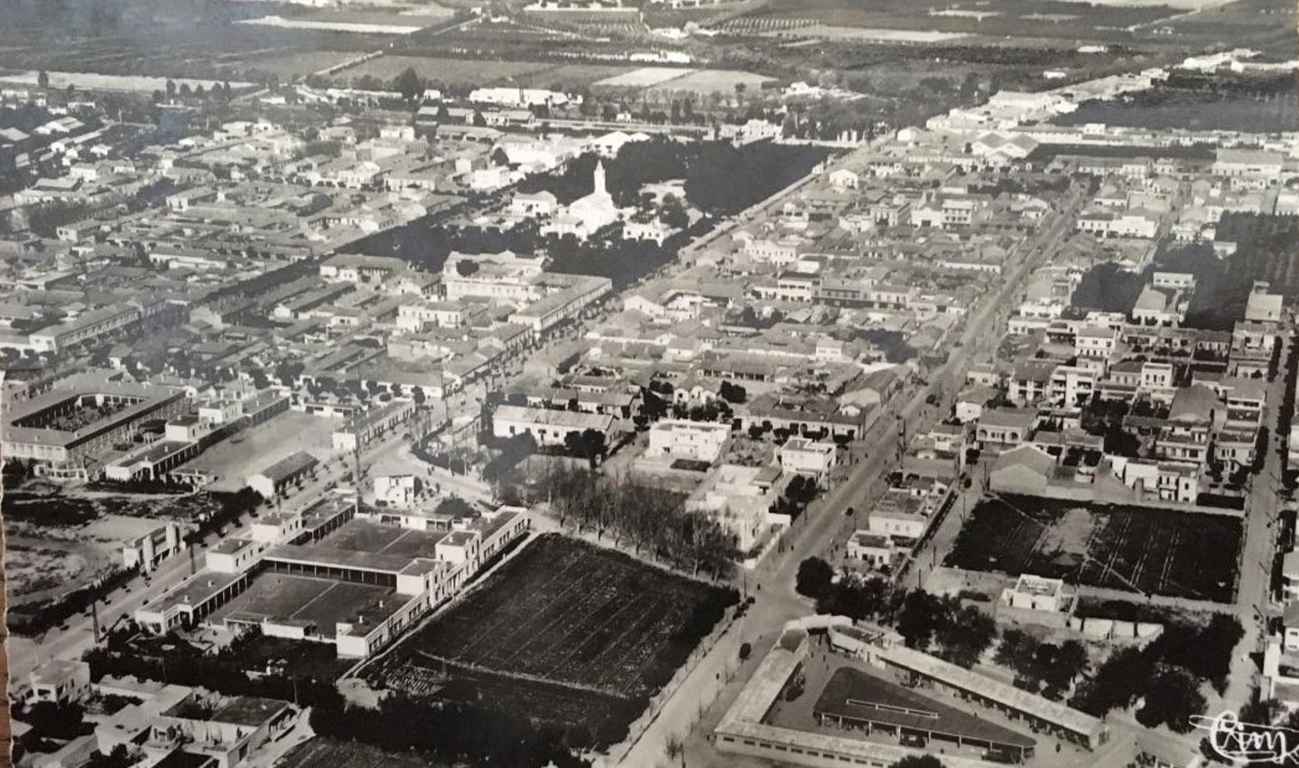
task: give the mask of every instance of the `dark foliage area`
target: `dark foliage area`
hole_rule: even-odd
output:
[[[500,711],[467,703],[452,704],[399,696],[387,697],[378,711],[348,706],[334,685],[334,674],[323,674],[328,665],[320,666],[321,674],[248,674],[261,636],[255,633],[243,636],[217,654],[207,654],[177,637],[141,638],[124,631],[111,634],[107,642],[86,654],[93,681],[107,675],[125,675],[205,688],[227,695],[260,696],[290,701],[312,708],[311,725],[318,735],[369,744],[388,749],[413,750],[428,754],[431,761],[467,761],[475,764],[541,766],[553,759],[560,766],[581,766],[554,732],[536,728],[528,721]],[[332,656],[333,649],[324,645],[319,649]]]
[[[1149,727],[1164,723],[1175,732],[1184,733],[1192,729],[1187,716],[1202,713],[1206,700],[1197,690],[1200,684],[1207,681],[1220,693],[1225,691],[1232,652],[1245,633],[1234,616],[1216,613],[1205,626],[1195,627],[1183,624],[1169,624],[1158,638],[1142,649],[1128,648],[1116,652],[1098,669],[1094,677],[1081,684],[1070,705],[1099,717],[1112,709],[1127,707],[1140,697],[1145,697],[1145,704],[1136,714],[1138,720]]]
[[[617,205],[624,207],[639,204],[640,189],[646,183],[684,179],[687,203],[711,215],[730,215],[749,207],[804,176],[831,153],[820,147],[784,146],[760,141],[737,148],[729,142],[698,142],[683,144],[661,139],[625,144],[614,159],[604,161],[608,191]],[[530,177],[519,186],[521,192],[551,191],[563,205],[592,192],[591,178],[599,158],[589,153],[569,163],[563,174]]]

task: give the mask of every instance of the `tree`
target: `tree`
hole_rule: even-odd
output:
[[[412,67],[408,67],[396,77],[393,83],[395,90],[402,94],[403,98],[409,101],[414,101],[420,97],[424,90],[424,84],[419,76]]]
[[[909,755],[899,760],[892,765],[891,768],[944,768],[941,762],[936,756],[925,754],[927,755]]]
[[[800,594],[815,599],[819,599],[829,594],[834,576],[834,569],[830,564],[818,557],[809,557],[800,563],[796,576],[796,591]]]
[[[50,82],[48,72],[42,69],[38,74],[38,86],[43,90],[50,88]]]
[[[972,667],[992,644],[996,636],[996,625],[994,620],[973,606],[967,606],[956,612],[937,629],[936,637],[942,648],[942,657],[953,663],[966,668]]]
[[[664,197],[660,213],[660,218],[667,226],[681,230],[688,228],[690,223],[689,216],[682,201],[675,195],[667,193]]]
[[[165,84],[165,88],[168,101],[172,101],[175,99],[177,91],[177,85],[172,79],[168,79]]]
[[[117,744],[107,756],[98,750],[91,753],[85,768],[127,768],[136,762],[123,744]]]
[[[1137,720],[1143,725],[1152,728],[1164,723],[1176,733],[1189,733],[1192,729],[1191,717],[1203,713],[1207,702],[1199,690],[1194,677],[1185,670],[1178,668],[1165,668],[1157,672],[1146,693],[1144,704],[1135,714]]]
[[[941,600],[923,590],[917,589],[907,594],[898,617],[897,630],[904,638],[908,647],[924,650],[929,646],[942,616]]]

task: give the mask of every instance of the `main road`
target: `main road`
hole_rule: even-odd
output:
[[[1006,308],[1011,306],[1029,274],[1054,253],[1055,245],[1066,235],[1081,196],[1072,188],[1061,209],[1050,214],[1033,236],[1019,244],[1008,260],[1011,270],[996,293],[987,296],[968,321],[943,370],[922,387],[895,395],[864,438],[871,452],[827,498],[808,511],[786,539],[787,549],[772,570],[759,570],[745,585],[751,593],[756,589],[756,601],[746,618],[731,627],[663,704],[657,717],[629,749],[607,762],[622,766],[667,766],[664,747],[670,738],[684,739],[734,671],[736,653],[740,643],[779,629],[787,621],[813,612],[811,602],[795,593],[795,577],[799,563],[809,556],[823,553],[845,523],[844,509],[864,502],[870,489],[892,468],[898,436],[896,416],[907,423],[906,435],[915,434],[917,425],[946,411],[956,397],[956,386],[943,386],[939,406],[931,407],[925,401],[938,390],[937,381],[960,381],[971,362],[998,342],[996,331]]]

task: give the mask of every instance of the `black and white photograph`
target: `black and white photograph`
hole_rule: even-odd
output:
[[[0,768],[1299,768],[1299,5],[1291,0],[20,0],[0,0],[0,673]]]

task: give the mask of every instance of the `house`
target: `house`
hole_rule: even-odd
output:
[[[1028,440],[1036,423],[1037,413],[1033,409],[992,408],[985,409],[979,420],[977,428],[977,438],[984,448],[995,450],[1012,448]]]
[[[861,561],[874,569],[890,565],[894,550],[891,540],[887,536],[870,533],[866,530],[857,530],[848,540],[846,546],[846,555],[848,559]]]
[[[964,388],[958,395],[954,407],[954,418],[963,424],[975,423],[982,416],[985,404],[996,397],[997,392],[994,388],[975,384]]]
[[[91,686],[89,665],[83,661],[71,661],[53,658],[30,672],[28,678],[27,700],[29,704],[44,702],[59,704],[65,704],[79,700],[89,692]]]
[[[524,193],[516,192],[511,201],[509,209],[510,214],[522,218],[542,218],[554,215],[558,210],[559,206],[556,197],[548,191],[542,191],[537,193]]]
[[[860,178],[858,174],[850,169],[840,168],[833,171],[829,174],[829,183],[831,187],[841,190],[854,190],[858,189],[860,182]]]

